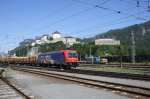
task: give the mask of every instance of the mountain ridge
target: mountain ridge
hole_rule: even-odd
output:
[[[122,28],[118,29],[110,30],[104,33],[96,34],[98,35],[89,38],[85,38],[83,39],[77,38],[77,40],[82,41],[86,43],[89,43],[94,42],[95,39],[104,38],[109,38],[113,39],[120,40],[121,44],[125,44],[123,43],[130,45],[132,44],[131,36],[132,38],[131,34],[132,30],[134,33],[135,43],[136,47],[150,47],[150,21],[146,22],[140,24],[137,24]],[[12,50],[11,53],[13,52],[14,53],[18,50],[26,46],[27,45],[31,44],[32,42],[38,39],[41,39],[45,34],[44,35],[40,37],[36,37],[35,39],[27,39],[21,42],[20,41],[20,45]]]
[[[131,33],[133,29],[135,41],[136,46],[140,47],[144,45],[145,46],[146,46],[150,47],[150,43],[149,45],[150,39],[150,21],[147,22],[139,24],[137,24],[130,26],[119,29],[110,30],[104,33],[100,34],[97,35],[92,37],[83,39],[83,41],[87,43],[92,42],[96,39],[103,38],[109,38],[116,39],[121,41],[121,43],[124,43],[131,44],[131,36],[132,38]]]

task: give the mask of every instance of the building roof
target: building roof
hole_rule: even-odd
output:
[[[73,38],[75,37],[67,36],[65,37],[63,38]]]
[[[94,40],[97,41],[118,41],[120,40],[112,39],[105,38],[101,38],[99,39]]]
[[[56,31],[53,33],[51,34],[62,34],[60,33],[57,31]]]

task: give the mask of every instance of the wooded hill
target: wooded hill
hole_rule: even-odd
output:
[[[140,24],[138,24],[124,28],[121,29],[111,30],[105,33],[97,35],[91,38],[87,38],[82,40],[86,42],[91,42],[98,38],[114,38],[121,41],[121,46],[119,46],[99,45],[83,44],[74,44],[73,46],[67,47],[66,46],[63,42],[52,43],[40,45],[37,45],[37,44],[33,47],[37,47],[39,48],[39,52],[44,53],[44,52],[61,50],[62,49],[73,49],[77,50],[79,57],[80,55],[82,59],[83,58],[90,55],[90,48],[91,50],[91,55],[95,56],[110,57],[118,57],[122,56],[126,57],[130,60],[132,54],[131,47],[132,43],[131,42],[131,33],[132,29],[135,35],[135,40],[136,56],[140,57],[140,62],[143,61],[147,60],[148,61],[150,60],[149,55],[150,57],[150,21]],[[27,49],[30,50],[31,48],[31,46],[25,46],[15,51],[16,55],[19,56],[26,56],[27,54]],[[146,57],[148,58],[145,58]],[[144,60],[141,60],[142,59]]]
[[[96,39],[101,38],[111,38],[115,39],[120,40],[122,44],[126,43],[130,45],[132,44],[132,42],[131,37],[132,39],[131,33],[133,29],[134,34],[135,42],[136,47],[150,47],[150,21],[140,24],[137,24],[127,27],[120,29],[111,30],[105,33],[96,35],[96,36],[90,38],[86,38],[82,40],[87,43],[92,42]]]

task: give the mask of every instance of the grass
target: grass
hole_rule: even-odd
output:
[[[150,71],[136,70],[124,68],[116,67],[94,67],[88,66],[86,67],[78,67],[78,69],[87,70],[101,71],[115,72],[124,73],[138,74],[145,74],[150,75]]]
[[[146,62],[138,63],[128,63],[124,62],[121,64],[129,64],[133,65],[131,64],[138,65],[150,65],[150,62]],[[120,64],[120,62],[110,62],[110,64]]]
[[[8,66],[7,68],[0,68],[0,73],[2,69],[3,70],[4,70],[0,76],[1,77],[11,77],[11,70]]]

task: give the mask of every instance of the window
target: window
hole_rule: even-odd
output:
[[[77,58],[77,53],[75,52],[69,52],[68,55],[69,58]]]
[[[68,57],[71,58],[72,58],[72,53],[68,53]]]

